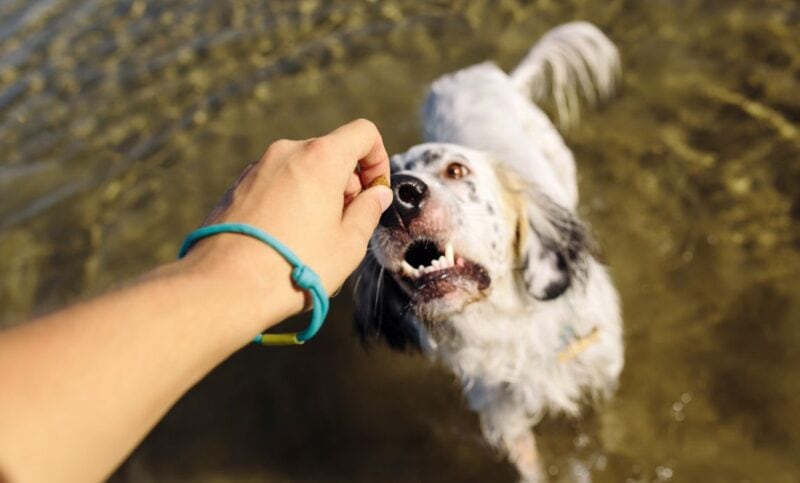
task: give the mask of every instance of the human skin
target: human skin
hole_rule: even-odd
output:
[[[0,332],[0,481],[97,481],[106,478],[183,394],[223,360],[250,341],[254,336],[306,307],[306,295],[290,282],[290,265],[263,243],[242,235],[224,234],[201,240],[184,259],[157,268],[125,288]],[[260,161],[247,168],[207,219],[206,223],[240,222],[259,227],[287,245],[318,274],[329,294],[338,289],[364,256],[370,235],[393,198],[387,186],[367,187],[380,176],[389,177],[389,162],[379,132],[371,121],[356,120],[322,137],[301,141],[279,140],[270,145]]]

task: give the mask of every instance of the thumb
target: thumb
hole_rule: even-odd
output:
[[[383,212],[390,206],[393,196],[392,190],[384,185],[376,185],[361,192],[348,204],[344,211],[342,224],[346,237],[354,244],[365,249],[373,232],[377,226]]]

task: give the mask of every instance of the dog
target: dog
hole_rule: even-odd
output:
[[[578,201],[575,162],[557,127],[537,104],[550,99],[562,131],[577,123],[580,96],[592,104],[611,97],[619,80],[620,60],[616,47],[598,28],[586,22],[573,22],[549,31],[509,75],[492,63],[482,63],[439,78],[431,86],[422,111],[425,142],[391,158],[394,203],[382,216],[356,280],[356,328],[365,342],[381,339],[394,349],[418,349],[442,363],[459,378],[470,407],[479,414],[484,438],[515,465],[523,481],[542,481],[542,467],[531,428],[546,414],[578,415],[583,403],[602,400],[614,393],[623,364],[622,324],[618,296],[606,269],[596,260],[590,233],[575,212]]]

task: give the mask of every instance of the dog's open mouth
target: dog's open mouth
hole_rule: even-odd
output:
[[[455,253],[452,242],[448,242],[443,246],[430,239],[419,239],[408,245],[404,253],[399,275],[412,287],[414,297],[418,302],[422,302],[442,297],[459,289],[465,292],[472,292],[477,293],[489,287],[491,279],[483,266]]]

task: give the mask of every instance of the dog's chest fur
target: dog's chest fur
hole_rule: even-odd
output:
[[[522,405],[531,422],[537,421],[545,412],[578,414],[581,400],[587,397],[604,396],[613,391],[622,366],[621,329],[615,294],[604,271],[593,261],[588,269],[592,272],[585,287],[570,291],[556,301],[531,304],[522,293],[498,298],[490,296],[485,302],[468,306],[464,312],[453,317],[445,326],[457,326],[459,330],[434,336],[423,328],[423,347],[426,353],[444,363],[460,378],[472,407],[479,410],[488,391],[501,391]],[[580,340],[589,336],[597,330],[597,338],[577,353],[567,358],[562,357]]]

